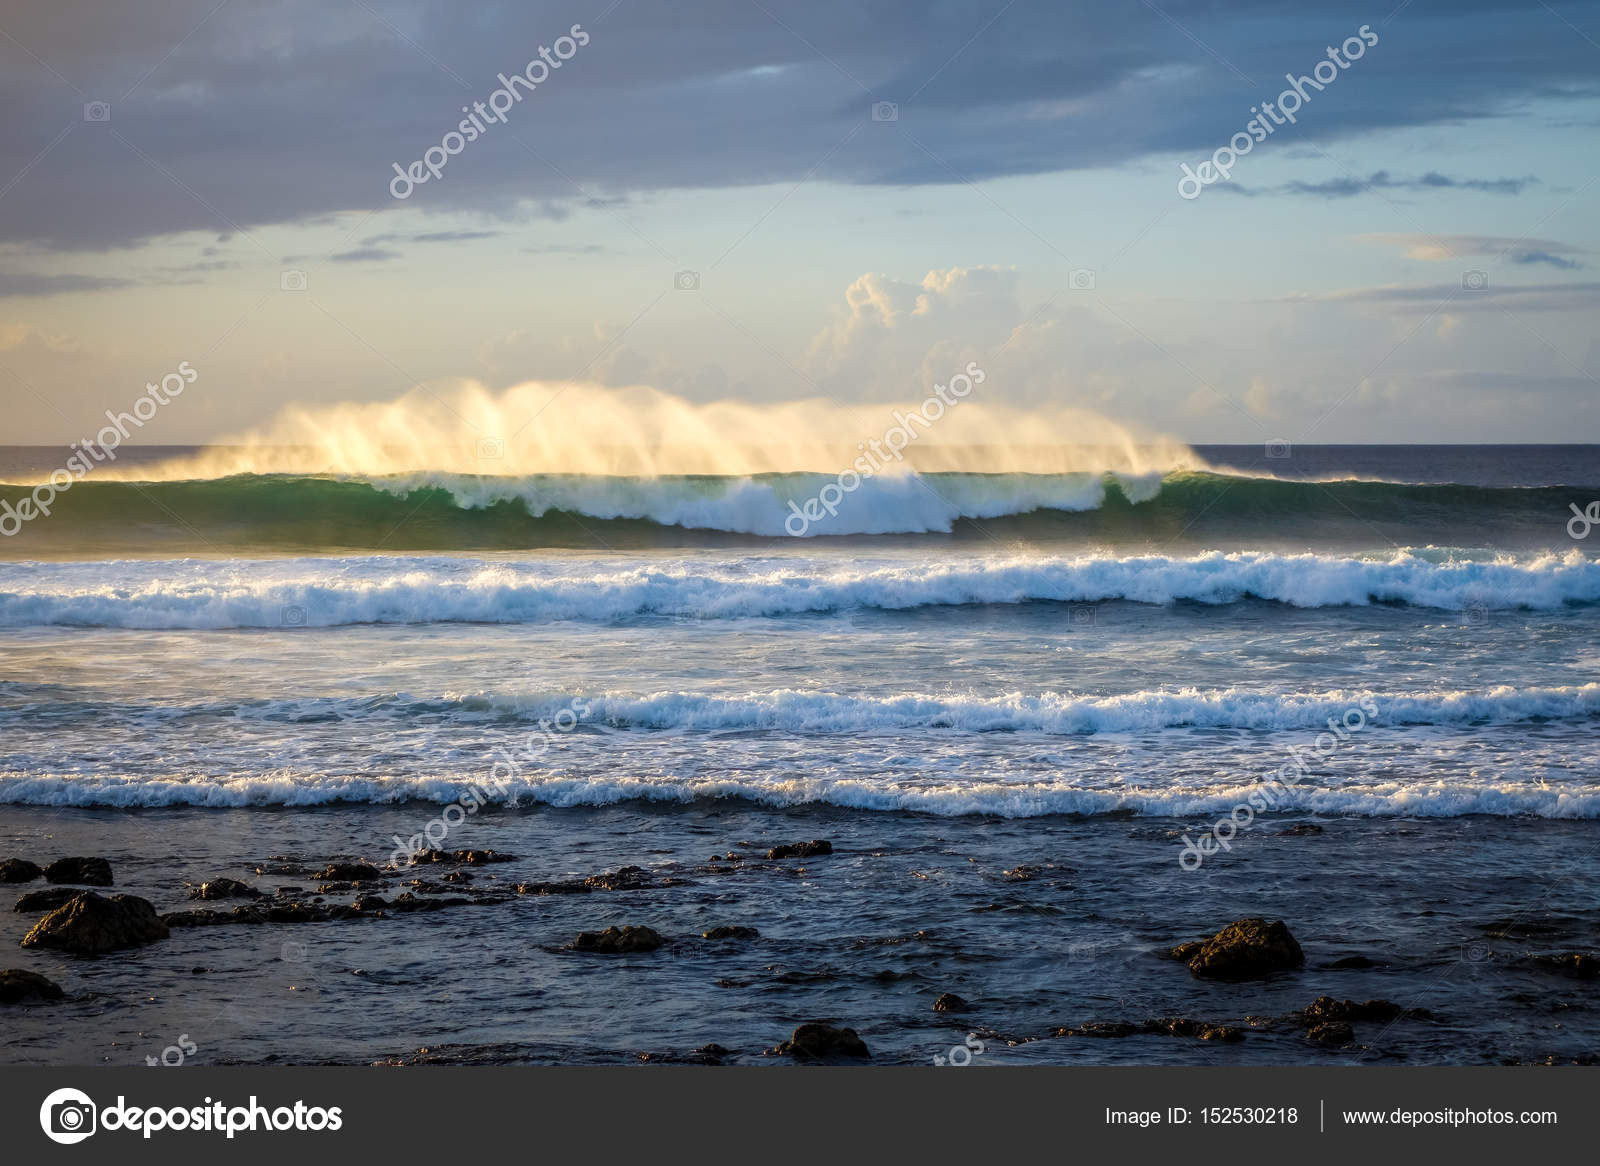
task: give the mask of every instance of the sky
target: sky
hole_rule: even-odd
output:
[[[1600,441],[1600,3],[1432,1],[1280,5],[1244,0],[943,0],[937,3],[584,0],[509,5],[375,0],[20,0],[0,9],[0,444],[62,444],[87,435],[185,361],[197,380],[137,434],[143,444],[187,444],[236,438],[290,409],[386,400],[472,381],[494,393],[528,381],[650,386],[693,402],[829,399],[850,405],[917,399],[972,360],[986,370],[985,398],[1020,409],[1072,406],[1189,442]]]

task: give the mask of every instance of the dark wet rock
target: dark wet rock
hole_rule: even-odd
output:
[[[767,855],[768,860],[776,860],[790,858],[807,858],[832,854],[833,848],[831,842],[823,839],[814,840],[776,846],[768,850]]]
[[[261,892],[248,884],[229,878],[220,878],[202,883],[199,887],[191,890],[189,897],[193,900],[207,901],[234,898],[247,898],[252,899],[262,897]]]
[[[1135,1035],[1149,1031],[1144,1025],[1121,1021],[1087,1022],[1074,1027],[1065,1027],[1056,1029],[1052,1035],[1059,1036],[1079,1036],[1103,1039],[1117,1039]]]
[[[1032,881],[1047,873],[1051,868],[1051,864],[1022,864],[1002,872],[1005,879],[1014,882]]]
[[[1351,1000],[1339,1000],[1330,996],[1320,996],[1301,1013],[1306,1024],[1313,1025],[1328,1022],[1342,1022],[1365,1021],[1388,1022],[1405,1015],[1415,1018],[1425,1018],[1427,1014],[1416,1011],[1408,1012],[1399,1005],[1387,1000],[1375,999],[1361,1003]]]
[[[517,894],[536,895],[580,894],[596,891],[630,891],[677,885],[680,880],[655,877],[641,867],[625,866],[614,872],[608,872],[578,880],[564,880],[549,882],[528,882],[515,884]]]
[[[738,925],[724,925],[711,928],[702,933],[703,938],[709,940],[736,939],[754,939],[760,937],[760,933],[756,928]]]
[[[425,912],[441,910],[455,907],[487,904],[502,901],[494,898],[471,899],[459,897],[449,898],[419,898],[409,892],[403,892],[388,904],[390,910],[398,912]]]
[[[53,887],[22,895],[14,907],[14,912],[28,912],[51,911],[59,908],[82,892],[78,888],[66,887]]]
[[[1312,1026],[1307,1033],[1307,1039],[1315,1043],[1339,1046],[1348,1045],[1354,1041],[1354,1033],[1350,1024],[1340,1021],[1330,1021]]]
[[[410,859],[411,864],[453,863],[471,865],[480,865],[517,861],[516,856],[497,852],[491,849],[480,850],[472,849],[465,849],[448,852],[436,849],[428,849],[413,854]]]
[[[1313,823],[1297,823],[1278,832],[1278,836],[1286,837],[1322,835],[1325,829],[1320,825]]]
[[[967,1011],[970,1007],[969,1002],[955,993],[942,993],[932,1004],[933,1011],[946,1013]]]
[[[168,938],[169,927],[158,917],[152,903],[124,893],[105,897],[86,890],[38,922],[21,941],[22,946],[54,949],[76,954],[88,955],[145,944]]]
[[[295,898],[306,894],[304,888],[293,886],[280,886],[275,889],[275,894],[280,897]]]
[[[366,895],[356,899],[352,905],[356,911],[366,912],[379,911],[389,906],[388,902],[380,896],[372,895]]]
[[[382,878],[382,872],[377,867],[363,863],[329,863],[314,875],[316,879],[324,881],[353,882]]]
[[[614,954],[654,951],[665,942],[660,934],[646,926],[626,926],[619,928],[614,926],[606,928],[603,932],[580,932],[572,945],[575,950],[590,952]]]
[[[793,1032],[790,1039],[775,1048],[773,1052],[779,1055],[787,1055],[803,1061],[817,1061],[837,1058],[870,1059],[870,1051],[854,1029],[837,1027],[819,1022],[810,1022],[798,1026]]]
[[[1380,966],[1377,962],[1366,956],[1360,954],[1340,958],[1328,966],[1334,969],[1368,969]]]
[[[317,895],[341,894],[357,890],[363,885],[360,881],[343,881],[320,883],[313,889]]]
[[[43,976],[24,969],[0,969],[0,1004],[16,1004],[26,999],[55,1000],[63,998],[64,992],[57,984]]]
[[[616,871],[589,877],[583,880],[583,885],[589,889],[609,891],[630,890],[641,889],[655,885],[655,881],[649,872],[639,867],[630,865],[623,867]]]
[[[442,877],[444,881],[460,884],[468,884],[473,881],[473,877],[470,873],[460,870],[455,870],[444,874]]]
[[[113,885],[112,868],[106,859],[94,857],[68,857],[51,862],[44,870],[44,876],[50,883],[105,887]]]
[[[1600,957],[1591,954],[1576,952],[1554,955],[1544,955],[1532,957],[1533,964],[1542,969],[1561,973],[1582,980],[1591,980],[1600,975]]]
[[[1149,1022],[1152,1030],[1180,1037],[1189,1037],[1202,1040],[1232,1043],[1243,1040],[1245,1035],[1245,1031],[1237,1027],[1193,1020],[1186,1018],[1168,1018]]]
[[[1276,972],[1300,968],[1304,963],[1304,954],[1283,921],[1268,922],[1259,916],[1235,921],[1204,942],[1186,963],[1194,977],[1234,982],[1264,978]]]
[[[29,861],[12,857],[0,861],[0,884],[11,884],[29,882],[42,877],[43,869]]]
[[[1169,958],[1186,964],[1197,955],[1205,945],[1205,941],[1194,941],[1175,946],[1166,953]]]

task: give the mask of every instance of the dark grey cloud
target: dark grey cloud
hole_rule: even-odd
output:
[[[1536,96],[1546,104],[1600,94],[1600,54],[1570,27],[1600,27],[1595,0],[1413,0],[1392,18],[1354,0],[1321,0],[1291,7],[1259,0],[1163,0],[1160,6],[1116,0],[948,0],[935,6],[904,0],[705,0],[689,6],[606,0],[464,6],[439,0],[214,5],[216,0],[21,0],[0,17],[0,189],[0,239],[60,249],[121,247],[173,231],[203,229],[251,246],[252,227],[393,206],[386,183],[458,124],[461,105],[481,100],[577,22],[593,39],[405,204],[431,212],[471,211],[502,219],[559,218],[575,206],[608,206],[656,191],[819,180],[851,184],[940,184],[1158,158],[1195,160],[1227,139],[1258,103],[1366,23],[1381,40],[1307,108],[1293,134],[1326,146],[1373,130],[1495,118]],[[1526,178],[1423,175],[1412,183],[1508,193]],[[85,102],[108,101],[110,120],[85,121]],[[897,120],[872,121],[875,101],[898,103]]]
[[[1559,284],[1501,284],[1491,272],[1464,272],[1459,283],[1436,285],[1395,285],[1348,289],[1332,292],[1279,297],[1271,302],[1284,303],[1356,303],[1379,304],[1396,311],[1456,314],[1485,308],[1543,311],[1594,312],[1600,305],[1600,282],[1578,282]]]
[[[131,286],[132,281],[126,279],[78,274],[52,274],[0,271],[0,297],[34,297],[77,292],[109,290]]]
[[[1251,197],[1267,194],[1280,195],[1302,195],[1333,199],[1351,197],[1375,191],[1424,191],[1452,189],[1489,193],[1515,195],[1532,186],[1540,185],[1536,177],[1490,179],[1451,177],[1433,171],[1411,179],[1397,177],[1382,169],[1364,177],[1340,177],[1317,182],[1293,181],[1273,187],[1245,187],[1236,183],[1221,184],[1216,188]]]
[[[362,247],[346,251],[332,254],[327,257],[332,261],[342,263],[375,262],[384,262],[400,258],[401,254],[395,251],[377,247]]]

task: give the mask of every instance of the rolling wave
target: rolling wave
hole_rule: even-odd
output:
[[[360,624],[614,622],[645,617],[715,620],[873,609],[886,611],[1044,602],[1083,604],[1117,600],[1156,605],[1185,601],[1214,605],[1261,599],[1309,609],[1387,604],[1451,610],[1548,610],[1600,601],[1600,563],[1575,551],[1534,556],[1455,557],[1437,552],[1399,551],[1385,558],[1256,552],[1208,553],[1189,557],[1088,555],[1020,558],[956,558],[933,564],[768,556],[707,562],[687,558],[619,564],[615,559],[518,562],[443,557],[0,564],[0,627],[67,626],[145,629],[296,628]]]
[[[789,522],[838,478],[820,473],[638,477],[562,473],[505,477],[420,473],[366,478],[261,474],[148,483],[84,480],[54,499],[49,517],[22,524],[20,542],[94,537],[167,539],[185,543],[352,549],[398,546],[410,549],[519,548],[619,540],[670,541],[688,531],[726,537],[786,540],[799,529],[806,538],[950,534],[1002,523],[1007,535],[1091,534],[1100,537],[1170,535],[1200,518],[1221,529],[1301,533],[1315,527],[1360,530],[1379,524],[1447,529],[1536,523],[1559,536],[1571,502],[1588,502],[1592,487],[1496,487],[1353,480],[1312,482],[1184,470],[1163,475],[905,472],[869,478],[807,523]],[[30,487],[0,484],[0,514],[23,501]]]

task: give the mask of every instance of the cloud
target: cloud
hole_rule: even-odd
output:
[[[72,274],[53,274],[22,272],[0,272],[0,297],[38,297],[79,292],[89,292],[116,289],[131,286],[132,281],[121,278]]]
[[[1584,263],[1569,256],[1588,253],[1585,248],[1548,239],[1479,235],[1432,235],[1421,233],[1378,233],[1353,236],[1359,242],[1398,248],[1406,258],[1433,262],[1458,261],[1464,256],[1488,256],[1520,265],[1544,264],[1566,270],[1580,269]]]
[[[1534,311],[1593,311],[1600,306],[1600,282],[1578,282],[1563,284],[1501,285],[1491,279],[1487,286],[1470,288],[1460,285],[1390,285],[1278,297],[1267,302],[1278,303],[1348,303],[1381,304],[1398,311],[1432,312],[1448,306],[1450,313],[1487,308],[1509,308]]]
[[[1323,37],[1353,31],[1374,14],[1353,0],[1319,0],[1290,12],[1257,0],[1175,4],[1163,20],[1146,5],[823,0],[775,14],[760,3],[671,6],[574,0],[557,21],[544,5],[475,6],[469,20],[447,0],[328,7],[316,0],[216,7],[214,0],[135,0],[108,14],[97,0],[59,0],[9,11],[0,51],[0,174],[21,176],[4,197],[0,241],[30,241],[59,250],[113,248],[196,228],[225,235],[337,213],[389,208],[388,179],[457,126],[462,105],[483,99],[576,21],[593,39],[451,162],[446,179],[419,186],[405,206],[431,212],[473,212],[515,221],[667,191],[813,181],[868,185],[947,184],[1197,155],[1245,115],[1251,91],[1322,58]],[[1502,116],[1536,98],[1556,112],[1597,92],[1594,49],[1548,13],[1477,1],[1458,5],[1412,3],[1359,64],[1360,74],[1300,121],[1298,134],[1325,142],[1410,126],[1454,125]],[[1530,179],[1461,179],[1426,173],[1405,188],[1518,192]],[[80,105],[97,96],[112,99],[110,122],[84,123]],[[872,122],[868,108],[879,99],[899,103],[899,121]],[[1349,196],[1338,182],[1295,184],[1294,193]]]
[[[370,262],[384,262],[401,258],[400,252],[374,247],[362,247],[348,251],[333,254],[329,256],[330,261],[345,263]]]
[[[1330,199],[1348,198],[1371,192],[1387,190],[1408,191],[1429,191],[1441,189],[1454,189],[1490,193],[1516,195],[1540,182],[1536,177],[1485,179],[1453,178],[1433,171],[1415,178],[1397,178],[1382,169],[1366,177],[1340,177],[1317,182],[1293,181],[1273,187],[1245,187],[1236,183],[1222,184],[1216,188],[1249,197],[1273,194],[1309,196]]]

